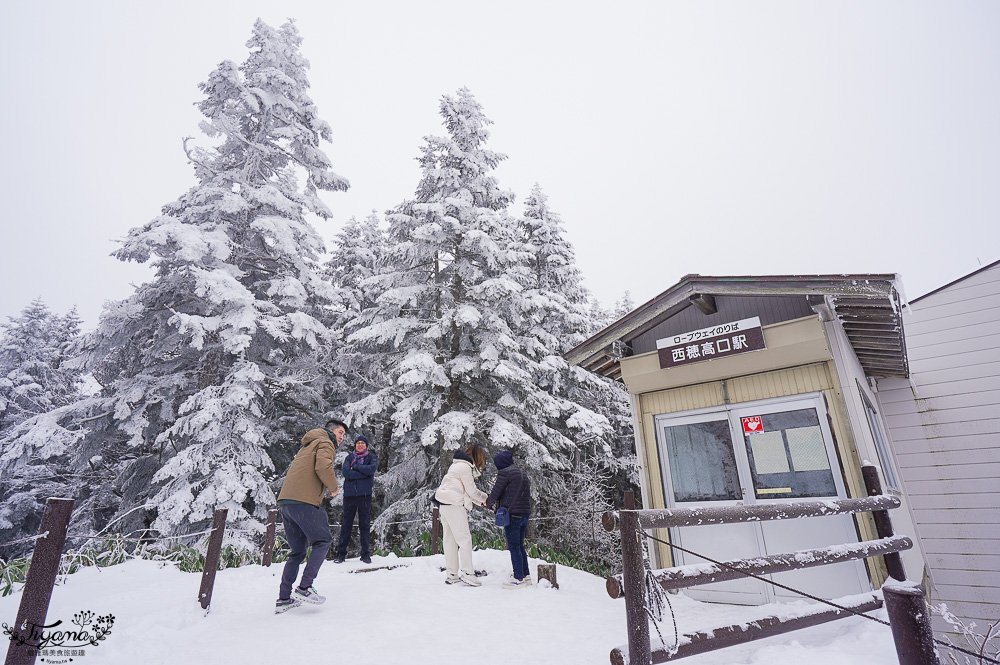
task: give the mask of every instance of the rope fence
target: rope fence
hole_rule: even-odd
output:
[[[132,534],[147,531],[149,529],[140,529],[124,534],[106,534],[107,526],[96,534],[67,533],[65,538],[75,540],[108,540],[132,542],[143,542],[147,543],[155,541],[180,540],[213,533],[213,528],[197,532],[185,534],[146,536],[132,537]],[[7,542],[0,543],[0,548],[35,541],[46,537],[48,532]],[[427,522],[426,518],[380,523],[378,527],[385,527],[398,525],[422,523]],[[545,517],[530,517],[529,522],[535,522],[567,519],[566,515]],[[250,529],[242,529],[234,527],[226,527],[227,532],[260,534],[264,531]],[[602,515],[607,511],[585,512],[587,516]],[[329,528],[339,528],[343,525],[338,523],[329,523]],[[130,512],[147,506],[140,506]],[[126,513],[115,520],[120,520]]]
[[[731,570],[744,576],[759,580],[771,585],[797,594],[814,601],[891,628],[893,624],[889,622],[803,591],[749,572],[723,562],[718,561],[706,555],[698,553],[656,537],[642,530],[641,535],[649,539],[668,546],[673,549],[698,557],[715,565]],[[972,656],[982,661],[996,665],[1000,665],[1000,660],[993,659],[983,654],[962,648],[949,642],[931,637],[932,641],[937,645]]]
[[[930,611],[921,586],[908,582],[899,552],[913,546],[910,537],[896,536],[887,511],[900,507],[899,498],[883,495],[876,467],[865,464],[861,470],[868,496],[864,498],[791,502],[773,506],[764,503],[745,506],[636,510],[628,495],[625,510],[605,513],[604,529],[620,531],[624,574],[607,578],[607,590],[612,599],[624,595],[629,644],[611,650],[611,662],[616,664],[649,665],[774,636],[849,616],[857,616],[890,628],[901,665],[939,665],[935,646],[976,658],[976,662],[1000,665],[1000,661],[986,655],[977,643],[978,653],[934,636],[930,621]],[[652,535],[651,530],[817,517],[868,512],[873,519],[878,540],[723,562]],[[747,577],[814,601],[814,605],[791,616],[769,616],[749,622],[688,633],[669,648],[658,629],[663,607],[659,597],[664,591]],[[890,579],[882,585],[881,592],[829,600],[768,578],[771,574],[875,556],[883,558]],[[648,565],[652,541],[709,562],[712,566],[683,560],[682,566],[653,571]],[[661,645],[652,648],[649,637],[649,618],[653,620]],[[885,605],[889,621],[867,614]]]
[[[882,600],[877,596],[852,604],[837,603],[767,578],[768,568],[755,568],[760,576],[740,566],[746,561],[723,562],[647,533],[647,529],[669,527],[666,521],[684,519],[683,511],[643,511],[634,509],[634,499],[627,495],[625,511],[604,513],[606,529],[621,526],[625,576],[621,587],[625,592],[627,617],[629,625],[629,654],[633,652],[633,623],[640,615],[646,628],[645,658],[622,660],[637,663],[662,662],[675,656],[680,648],[683,656],[719,648],[706,642],[720,642],[725,646],[839,618],[841,613],[857,616],[891,628],[899,650],[901,627],[896,623],[901,614],[915,626],[922,622],[926,627],[913,629],[903,635],[912,640],[924,640],[940,647],[976,658],[981,663],[1000,665],[999,660],[934,637],[931,633],[923,594],[909,594],[909,588],[884,585],[883,591],[890,618],[888,622],[864,612],[881,606]],[[696,645],[681,642],[673,609],[668,598],[665,603],[674,621],[675,646],[650,654],[647,620],[651,620],[662,643],[666,646],[657,624],[663,614],[663,603],[648,589],[666,584],[663,570],[654,573],[645,559],[640,537],[701,559],[738,576],[754,579],[799,595],[836,611],[813,611],[801,617],[785,620],[773,617],[751,622],[760,626],[770,621],[774,624],[762,629],[769,634],[719,637],[733,626],[713,630]],[[21,625],[25,622],[43,625],[54,584],[65,555],[63,549],[66,540],[118,540],[144,543],[179,540],[209,535],[208,549],[205,555],[199,599],[203,608],[209,612],[215,575],[219,568],[221,548],[225,532],[261,535],[261,530],[226,526],[227,509],[215,510],[212,528],[192,533],[169,536],[131,536],[140,530],[124,535],[102,533],[108,528],[97,534],[69,534],[68,529],[73,502],[69,499],[49,499],[38,535],[7,542],[0,545],[5,546],[34,542],[35,548],[22,597],[16,625]],[[836,512],[885,512],[899,500],[881,495],[880,486],[869,485],[870,498],[842,500]],[[264,566],[270,565],[279,510],[271,510],[268,514],[265,534]],[[431,518],[432,551],[436,555],[440,528],[438,510],[434,507]],[[908,546],[906,537],[895,537],[900,543],[882,548],[886,560]],[[886,518],[877,529],[884,542],[892,540],[891,523]],[[809,504],[787,504],[783,510],[793,513],[801,507],[804,517],[813,516]],[[382,523],[380,527],[421,523],[427,523],[425,518]],[[902,583],[906,574],[895,564],[890,567],[891,576]],[[567,515],[530,518],[536,521],[567,519]],[[754,519],[781,519],[785,517],[757,515]],[[625,657],[621,648],[611,651],[614,663],[616,654]],[[936,655],[933,660],[907,660],[913,663],[937,662]],[[687,586],[709,582],[687,580]],[[831,502],[821,502],[825,511],[829,511]],[[915,599],[898,600],[906,595],[915,595]],[[717,524],[733,518],[720,516]],[[856,556],[873,556],[859,551]],[[608,578],[610,592],[613,578]],[[657,656],[658,660],[649,660],[651,655]],[[42,572],[35,574],[36,566]]]
[[[23,543],[35,541],[46,538],[49,534],[48,531],[37,535],[3,543],[0,543],[0,547],[4,547]]]
[[[81,540],[107,540],[135,542],[148,542],[171,540],[180,540],[186,538],[191,538],[212,533],[215,529],[208,529],[206,530],[187,534],[169,535],[163,535],[139,537],[131,537],[131,533],[135,533],[134,531],[127,535],[109,534],[97,535],[75,534],[67,534],[67,538]],[[228,528],[227,531],[234,532],[255,532],[251,530],[232,528]]]

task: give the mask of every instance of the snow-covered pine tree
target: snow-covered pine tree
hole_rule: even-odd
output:
[[[199,87],[206,97],[197,105],[205,117],[200,128],[218,143],[212,147],[185,148],[195,168],[197,184],[146,225],[133,229],[115,254],[120,259],[152,263],[156,276],[124,301],[107,305],[97,330],[88,338],[89,366],[104,389],[99,396],[62,415],[57,424],[81,440],[75,448],[79,460],[95,462],[107,477],[101,488],[82,502],[83,526],[101,525],[117,515],[120,529],[150,524],[162,533],[182,534],[199,530],[216,507],[228,507],[230,524],[253,531],[275,499],[268,482],[274,475],[272,457],[287,456],[303,430],[321,419],[324,377],[320,357],[330,332],[321,320],[337,292],[322,276],[318,259],[325,248],[305,215],[331,216],[317,190],[347,190],[348,182],[333,172],[320,144],[332,135],[308,95],[307,62],[299,52],[301,39],[292,21],[276,29],[258,20],[247,44],[251,53],[241,65],[223,61]]]
[[[370,355],[364,350],[345,342],[349,329],[356,327],[358,316],[375,306],[380,287],[377,280],[386,263],[386,233],[380,217],[375,210],[363,220],[352,217],[336,236],[325,266],[325,275],[337,290],[338,306],[331,324],[334,339],[329,362],[338,381],[327,389],[327,402],[333,404],[352,402],[385,386],[388,380],[380,355]],[[370,437],[386,423],[369,423],[363,428]],[[376,447],[382,442],[377,435],[371,442]]]
[[[575,251],[566,238],[561,217],[549,207],[547,198],[537,183],[525,203],[525,215],[519,220],[520,268],[519,272],[525,306],[518,335],[522,345],[534,360],[534,384],[552,396],[559,408],[548,411],[550,427],[571,437],[575,443],[573,449],[575,458],[581,451],[577,444],[583,441],[606,439],[612,434],[610,424],[602,413],[604,405],[568,399],[572,384],[580,379],[577,372],[562,359],[561,354],[586,338],[592,329],[587,315],[588,293],[582,283],[582,277],[575,261]]]
[[[9,317],[8,323],[0,323],[0,437],[4,430],[32,416],[72,402],[76,397],[80,371],[70,363],[71,345],[80,333],[80,319],[73,307],[65,316],[54,315],[40,297],[24,308],[19,317]]]
[[[471,93],[463,87],[456,96],[442,96],[439,109],[448,135],[426,137],[419,159],[423,174],[414,196],[386,214],[390,229],[385,272],[376,278],[380,292],[376,305],[358,316],[348,342],[388,370],[390,383],[346,407],[355,426],[387,422],[388,471],[378,478],[386,504],[376,524],[397,521],[397,517],[428,513],[426,489],[437,485],[454,451],[475,442],[496,450],[522,442],[532,445],[513,415],[533,389],[530,372],[524,369],[530,361],[523,357],[508,320],[520,302],[520,284],[507,272],[514,264],[513,223],[505,212],[514,195],[500,187],[492,172],[505,157],[486,148],[489,121]],[[542,457],[547,451],[536,445],[536,453]]]
[[[80,397],[80,369],[74,362],[74,344],[79,334],[80,320],[74,308],[64,316],[54,315],[39,297],[22,311],[0,327],[0,457],[0,541],[11,541],[36,532],[47,497],[71,495],[80,478],[70,467],[66,444],[74,441],[50,433],[51,421],[45,416],[65,408]],[[0,555],[8,558],[30,550],[30,543],[3,549]],[[33,431],[34,437],[19,436],[29,429]],[[35,428],[25,427],[34,422]]]
[[[267,483],[273,467],[267,448],[296,440],[295,433],[313,424],[322,409],[319,363],[315,361],[329,332],[319,319],[335,294],[319,272],[318,260],[324,246],[304,215],[331,216],[317,195],[318,190],[347,190],[347,180],[333,173],[320,142],[331,140],[331,132],[308,95],[307,62],[299,52],[301,38],[292,21],[276,30],[258,19],[248,44],[250,55],[240,67],[224,61],[200,87],[206,96],[198,105],[205,117],[203,132],[222,141],[217,147],[192,153],[199,183],[150,223],[132,231],[117,256],[124,260],[153,261],[158,277],[139,297],[155,330],[144,329],[147,345],[166,354],[150,361],[166,360],[168,391],[156,390],[130,410],[130,418],[155,406],[161,413],[152,444],[170,459],[155,472],[157,516],[153,526],[162,531],[183,531],[210,517],[214,507],[229,507],[229,520],[249,527],[273,505],[274,497]]]
[[[550,351],[557,353],[568,349],[587,338],[593,325],[586,312],[590,296],[582,282],[582,276],[575,260],[575,251],[565,236],[565,229],[560,216],[549,207],[547,197],[537,182],[525,202],[525,214],[520,220],[520,239],[523,243],[524,259],[528,268],[526,286],[542,298],[543,309],[548,313],[541,322],[541,326],[554,337],[548,347]]]
[[[592,295],[588,309],[588,316],[592,324],[595,331],[600,330],[616,320],[612,312],[605,308],[599,300]]]
[[[489,121],[470,92],[462,88],[455,97],[443,96],[440,108],[448,136],[426,138],[419,161],[424,172],[414,197],[388,213],[389,241],[385,271],[370,280],[380,291],[375,305],[358,315],[347,343],[386,371],[387,384],[345,407],[356,428],[388,423],[384,437],[389,456],[388,470],[376,479],[386,501],[375,527],[427,514],[427,490],[437,485],[455,450],[477,442],[493,453],[511,448],[533,477],[535,495],[543,500],[562,485],[578,456],[575,435],[596,438],[610,435],[612,425],[600,412],[566,399],[567,377],[574,373],[559,356],[564,345],[586,336],[585,293],[581,286],[571,247],[562,238],[558,218],[549,214],[539,190],[528,203],[533,217],[520,224],[507,213],[513,194],[501,189],[493,172],[504,156],[486,149]],[[404,529],[411,538],[419,529]]]
[[[373,212],[361,222],[354,217],[347,221],[336,236],[326,263],[325,274],[337,289],[342,309],[341,317],[345,321],[353,319],[363,311],[373,306],[376,286],[370,280],[381,269],[385,262],[384,258],[386,239],[381,220],[377,212]]]
[[[629,290],[626,290],[621,297],[616,301],[613,313],[614,320],[622,318],[636,308]]]
[[[536,535],[541,542],[562,550],[576,550],[589,543],[598,549],[589,553],[591,560],[610,563],[606,539],[594,539],[594,530],[600,527],[598,513],[607,502],[627,488],[634,463],[628,394],[620,384],[565,362],[561,355],[596,331],[601,323],[590,319],[590,295],[584,287],[573,248],[566,237],[561,218],[551,207],[537,183],[526,201],[524,217],[520,220],[521,238],[527,268],[524,272],[525,301],[532,307],[526,319],[532,326],[522,331],[523,346],[534,352],[535,384],[549,393],[561,406],[550,415],[549,426],[571,438],[575,444],[572,468],[547,476],[548,486],[538,509],[543,516],[553,518]]]

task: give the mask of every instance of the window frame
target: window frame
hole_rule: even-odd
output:
[[[882,420],[877,409],[869,398],[859,382],[858,389],[869,427],[877,456],[878,456],[886,489],[902,494],[902,487],[899,474],[895,466],[887,434],[882,427]]]

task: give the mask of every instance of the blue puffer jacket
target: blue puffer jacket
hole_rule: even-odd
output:
[[[515,464],[511,463],[498,471],[497,479],[486,501],[487,507],[493,508],[498,505],[507,507],[512,515],[519,515],[530,514],[531,505],[530,480],[527,474]]]
[[[343,486],[344,496],[370,496],[373,492],[373,480],[378,464],[377,456],[369,449],[368,455],[360,459],[355,452],[351,452],[344,460],[342,470],[345,481]]]

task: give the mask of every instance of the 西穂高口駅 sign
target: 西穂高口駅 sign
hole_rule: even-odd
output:
[[[657,340],[657,345],[660,368],[664,369],[749,352],[766,349],[759,317],[753,317],[734,322],[720,324],[694,331],[679,334]]]

